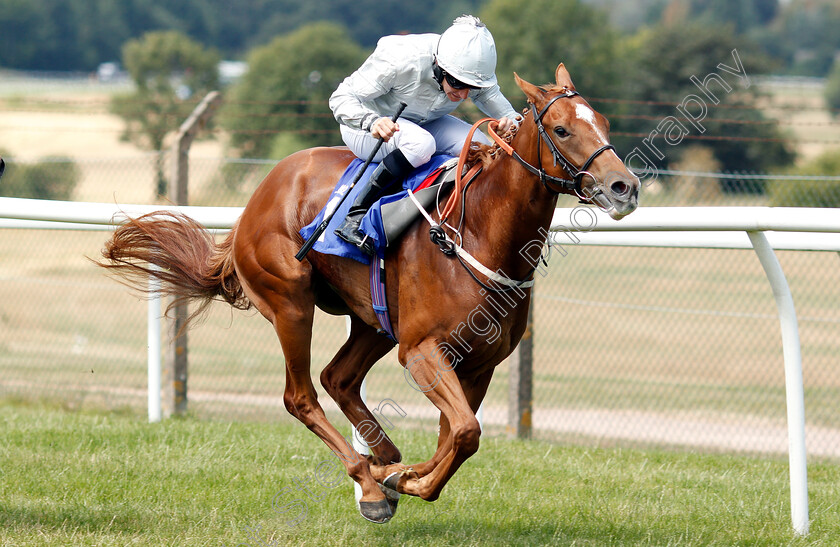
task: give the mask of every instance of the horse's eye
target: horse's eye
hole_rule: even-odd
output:
[[[554,133],[559,137],[564,138],[570,135],[569,134],[566,129],[560,126],[559,126],[554,129]]]

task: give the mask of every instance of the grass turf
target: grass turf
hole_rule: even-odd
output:
[[[175,419],[159,424],[144,424],[141,416],[128,413],[70,412],[55,406],[6,402],[0,403],[0,415],[5,441],[0,449],[0,545],[214,545],[496,545],[837,545],[840,541],[840,519],[835,505],[840,493],[840,465],[812,462],[809,471],[812,527],[808,538],[795,538],[790,525],[787,463],[784,459],[619,449],[593,449],[492,438],[484,439],[479,453],[464,465],[434,504],[403,496],[396,518],[384,526],[364,522],[354,507],[352,482],[341,472],[338,487],[326,488],[315,476],[320,463],[334,458],[303,426],[288,423],[264,424]],[[424,460],[431,454],[435,438],[428,432],[405,429],[393,431],[407,461]],[[286,515],[273,510],[272,501],[282,490],[277,507],[293,507]]]

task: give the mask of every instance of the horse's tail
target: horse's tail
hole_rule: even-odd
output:
[[[187,325],[195,318],[203,313],[214,299],[221,299],[238,309],[249,309],[251,304],[244,292],[233,263],[233,244],[236,225],[224,241],[217,245],[212,234],[196,221],[180,213],[164,211],[159,211],[128,220],[117,228],[102,250],[104,260],[95,263],[118,274],[126,285],[143,293],[150,294],[149,281],[151,275],[160,281],[160,293],[175,297],[167,308],[167,312],[178,303],[195,299],[199,304],[186,321]]]

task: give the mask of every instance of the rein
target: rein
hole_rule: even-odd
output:
[[[487,121],[493,120],[493,118],[484,118],[473,125],[468,133],[463,147],[460,153],[456,169],[455,187],[440,216],[442,225],[456,207],[459,197],[462,193],[464,188],[464,178],[471,180],[482,170],[480,162],[473,166],[465,176],[463,173],[473,136],[480,125]]]

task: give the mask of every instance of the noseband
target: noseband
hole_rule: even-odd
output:
[[[598,188],[593,196],[584,196],[582,192],[581,183],[584,176],[589,175],[594,180],[598,181],[588,170],[595,159],[602,153],[608,150],[615,151],[615,147],[610,144],[605,145],[594,151],[579,169],[562,154],[548,134],[542,122],[544,116],[548,110],[557,100],[579,96],[578,91],[568,90],[563,94],[554,96],[545,106],[542,110],[538,112],[534,103],[529,103],[541,138],[547,145],[552,154],[555,166],[559,163],[562,167],[572,178],[568,179],[549,175],[542,166],[541,151],[543,146],[538,144],[537,153],[537,167],[530,164],[514,151],[510,154],[530,172],[538,177],[547,190],[555,194],[566,193],[573,194],[582,200],[590,201],[599,193],[603,192]],[[551,184],[562,189],[556,190],[548,185]]]

